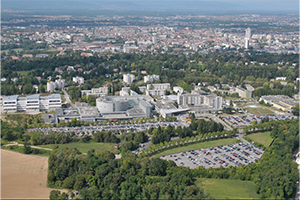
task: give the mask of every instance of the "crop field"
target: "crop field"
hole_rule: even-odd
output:
[[[27,155],[12,151],[2,149],[1,152],[1,199],[48,199],[50,194],[51,188],[47,188],[48,157],[45,156]],[[64,190],[60,190],[63,192],[68,192]]]

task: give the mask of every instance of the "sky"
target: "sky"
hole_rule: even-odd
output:
[[[242,12],[246,11],[259,12],[288,12],[290,11],[299,12],[299,0],[1,0],[1,9],[22,10],[45,10],[49,11],[62,10],[68,11],[69,10],[124,10],[128,11],[131,10],[164,11],[178,11],[205,12],[238,11]]]

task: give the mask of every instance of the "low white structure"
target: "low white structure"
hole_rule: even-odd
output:
[[[18,95],[8,96],[4,98],[2,103],[3,105],[3,112],[8,112],[6,113],[15,112],[37,112],[44,111],[48,110],[49,111],[53,110],[57,108],[61,108],[61,97],[59,94],[55,94],[47,96],[41,96],[38,94],[34,95],[32,95],[25,97],[19,97]]]
[[[174,86],[173,89],[174,92],[182,94],[184,90],[182,90],[184,89],[178,86]]]
[[[287,77],[276,77],[276,80],[284,80],[285,82],[286,78]]]

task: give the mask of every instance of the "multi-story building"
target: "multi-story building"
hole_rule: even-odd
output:
[[[165,94],[165,90],[146,90],[146,95],[157,96],[161,96]]]
[[[192,91],[192,94],[178,94],[178,95],[177,99],[178,105],[191,106],[204,106],[211,107],[215,109],[222,109],[222,97],[220,97],[213,93],[207,93],[199,90],[195,91],[196,90]]]
[[[49,110],[53,110],[57,108],[61,108],[61,97],[59,94],[55,94],[47,96],[41,96],[38,94],[34,95],[32,95],[25,97],[19,97],[18,95],[8,96],[3,99],[3,112],[39,112]]]
[[[91,95],[92,95],[100,97],[98,96],[104,96],[108,94],[108,87],[100,87],[98,88],[93,88],[90,90],[81,90],[82,97],[84,95],[90,96]]]
[[[123,82],[127,84],[131,84],[135,79],[135,75],[131,74],[123,74]]]
[[[158,75],[146,75],[148,76],[144,76],[144,83],[151,82],[152,84],[155,80],[159,80],[160,76]]]
[[[236,87],[236,93],[238,93],[240,97],[245,98],[251,98],[252,96],[252,92],[246,89],[240,87]]]
[[[163,83],[159,84],[147,84],[147,90],[165,90],[170,89],[170,83]]]
[[[65,86],[65,80],[63,79],[58,79],[58,80],[47,82],[47,92],[52,92],[56,89],[60,90],[64,88]]]
[[[96,106],[101,115],[110,115],[125,114],[134,118],[141,117],[145,117],[149,118],[151,115],[151,107],[152,107],[149,103],[144,100],[143,96],[139,95],[134,95],[136,96],[115,96],[103,97],[96,99]]]
[[[76,76],[78,77],[73,77],[72,81],[73,79],[73,83],[74,82],[77,84],[81,85],[84,84],[84,78],[82,77],[80,77]]]

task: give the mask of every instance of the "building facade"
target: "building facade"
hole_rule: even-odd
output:
[[[29,112],[27,113],[34,112],[40,112],[48,110],[49,111],[53,110],[57,108],[61,108],[61,97],[59,94],[55,94],[47,96],[41,96],[38,94],[34,95],[32,95],[25,97],[20,97],[17,95],[10,96],[4,97],[2,104],[3,106],[3,112],[9,113],[20,112]]]

